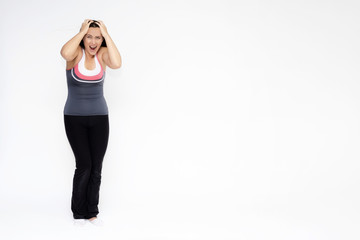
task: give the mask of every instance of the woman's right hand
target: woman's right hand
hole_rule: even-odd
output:
[[[87,33],[88,29],[89,29],[89,25],[94,21],[90,19],[85,19],[85,20],[82,24],[80,31],[80,32]]]

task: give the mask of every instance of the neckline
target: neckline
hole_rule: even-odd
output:
[[[82,49],[83,50],[83,54],[81,59],[77,65],[76,68],[78,68],[79,72],[83,74],[84,75],[88,76],[92,76],[97,75],[103,71],[102,67],[97,57],[97,55],[95,55],[95,68],[91,70],[87,69],[85,66],[85,60],[86,58],[85,51],[86,50]]]
[[[95,54],[94,59],[95,63],[95,67],[92,69],[90,69],[86,68],[85,64],[86,60],[86,54],[84,49],[82,49],[83,51],[82,50],[83,54],[82,59],[81,58],[80,63],[83,59],[83,62],[84,70],[91,72],[95,71],[97,68],[98,63],[101,64],[98,61],[97,57],[97,53]]]
[[[81,69],[88,73],[92,74],[96,71],[98,66],[100,67],[100,72],[105,72],[98,58],[98,54],[96,52],[95,59],[95,65],[96,65],[94,69],[90,70],[85,67],[85,51],[82,47],[82,56],[79,62],[71,68],[65,70],[68,71],[72,69],[79,68],[81,64],[82,65]]]

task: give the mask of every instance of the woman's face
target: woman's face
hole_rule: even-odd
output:
[[[103,38],[101,34],[100,28],[96,28],[93,27],[89,28],[87,34],[84,36],[83,41],[85,49],[85,51],[86,51],[92,55],[95,55],[100,48],[103,40]]]

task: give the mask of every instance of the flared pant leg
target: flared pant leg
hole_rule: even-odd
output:
[[[98,208],[99,200],[99,194],[101,182],[101,175],[103,159],[107,148],[109,133],[109,126],[108,115],[86,116],[76,116],[64,115],[65,128],[67,136],[75,157],[76,165],[73,181],[73,187],[71,203],[71,209],[75,219],[88,219],[92,217],[96,217],[99,212]]]

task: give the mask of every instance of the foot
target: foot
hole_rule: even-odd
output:
[[[86,220],[84,219],[74,219],[74,225],[77,226],[84,226],[86,224]]]
[[[96,226],[103,226],[103,222],[99,219],[97,217],[93,217],[93,218],[88,219],[90,223],[94,224]]]

